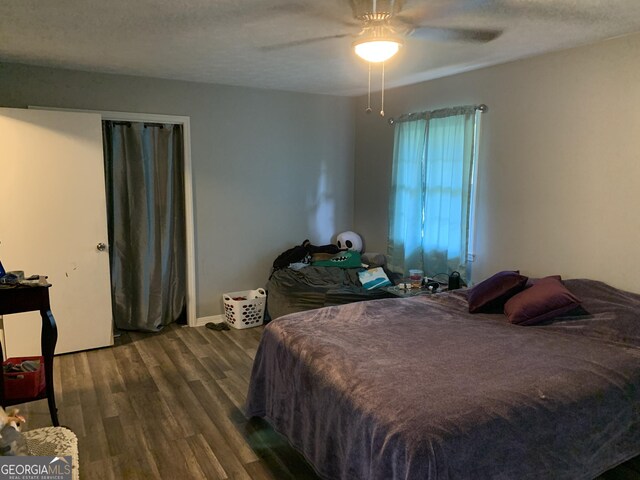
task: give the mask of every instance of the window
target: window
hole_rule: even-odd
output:
[[[468,263],[472,233],[475,190],[474,173],[479,115],[479,110],[472,106],[413,114],[399,119],[395,124],[395,138],[391,192],[389,232],[389,246],[390,266],[393,270],[406,273],[409,268],[420,268],[430,275],[459,271],[462,277],[467,279],[470,274]]]

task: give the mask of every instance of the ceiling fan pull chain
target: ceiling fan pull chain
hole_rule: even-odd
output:
[[[385,62],[382,62],[382,80],[381,101],[381,105],[380,116],[384,118],[384,100],[385,70]]]
[[[372,112],[371,105],[371,62],[369,62],[368,65],[368,94],[367,107],[365,111],[365,113],[369,114]]]

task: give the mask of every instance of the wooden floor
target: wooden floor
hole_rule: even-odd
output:
[[[263,327],[244,330],[214,331],[202,327],[194,328],[172,325],[159,334],[124,333],[114,347],[59,356],[55,358],[55,386],[61,424],[70,427],[79,437],[81,479],[236,479],[319,480],[313,470],[295,450],[263,421],[248,421],[242,413],[252,363]],[[27,418],[26,430],[51,425],[46,400],[19,406]],[[640,479],[640,462],[637,458],[599,477],[604,480]]]
[[[79,437],[80,467],[81,479],[267,479],[319,479],[305,460],[263,421],[247,421],[241,411],[247,390],[250,371],[262,328],[216,332],[203,327],[193,328],[171,325],[159,334],[123,333],[114,347],[58,356],[54,363],[55,386],[61,424],[70,427]],[[51,425],[46,400],[18,406],[27,418],[26,430]]]

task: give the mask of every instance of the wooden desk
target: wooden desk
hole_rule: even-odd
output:
[[[45,384],[45,391],[36,397],[16,399],[5,403],[4,394],[4,376],[0,382],[0,404],[5,407],[11,405],[47,398],[50,413],[53,426],[59,426],[54,390],[53,373],[53,362],[54,352],[57,341],[57,326],[53,315],[50,309],[49,290],[50,284],[44,284],[36,286],[17,286],[10,288],[0,288],[0,315],[5,315],[33,311],[39,311],[42,319],[41,338],[41,353],[44,358]],[[0,346],[0,360],[3,356],[1,344]]]

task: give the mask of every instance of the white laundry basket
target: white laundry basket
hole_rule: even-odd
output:
[[[225,320],[232,327],[238,329],[243,329],[258,326],[263,324],[264,314],[266,302],[266,291],[260,287],[259,289],[226,293],[223,296]],[[244,298],[244,300],[234,300],[234,298]]]

